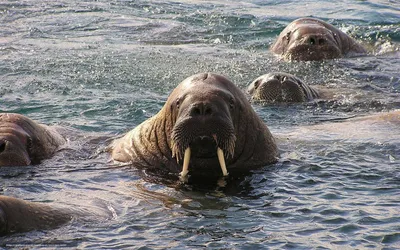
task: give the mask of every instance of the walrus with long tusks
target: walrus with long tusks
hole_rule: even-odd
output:
[[[257,101],[268,103],[283,103],[306,102],[311,101],[317,98],[321,97],[321,95],[317,89],[305,83],[297,77],[293,75],[287,73],[279,72],[269,73],[261,76],[257,78],[249,85],[247,89],[247,93],[250,94],[252,100]]]
[[[316,18],[300,18],[289,24],[280,34],[274,43],[271,47],[271,51],[286,60],[305,61],[319,60],[339,58],[352,54],[366,54],[366,49],[352,38],[332,25]]]
[[[31,202],[7,196],[0,195],[0,235],[19,232],[24,232],[41,229],[49,229],[57,227],[69,222],[72,218],[72,213],[58,209],[52,207],[41,203]]]
[[[54,129],[48,126],[40,124],[25,116],[13,113],[0,113],[0,166],[25,166],[38,163],[42,160],[51,157],[56,151],[58,147],[66,142],[65,138]]]
[[[164,169],[169,172],[180,173],[181,177],[185,177],[190,170],[191,175],[225,175],[236,170],[245,170],[266,165],[277,161],[278,151],[275,141],[268,128],[255,112],[251,106],[245,94],[235,85],[225,77],[210,73],[202,73],[187,78],[174,89],[162,109],[154,116],[141,124],[113,143],[112,147],[112,158],[119,162],[131,162],[133,166],[157,169]]]

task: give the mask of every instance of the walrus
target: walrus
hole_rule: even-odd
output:
[[[228,171],[246,170],[272,163],[277,161],[278,151],[275,141],[268,128],[255,112],[245,94],[238,87],[225,77],[211,73],[200,73],[187,78],[178,85],[171,93],[162,109],[154,116],[145,121],[119,139],[115,140],[111,147],[112,159],[118,162],[132,163],[134,166],[155,169],[163,169],[171,173],[180,173],[180,177],[186,177],[189,170],[192,176],[211,176],[228,175]]]
[[[49,158],[54,154],[58,147],[66,142],[65,138],[54,129],[52,127],[40,124],[25,116],[13,113],[0,113],[0,166],[25,166],[33,164],[38,164],[41,160]]]
[[[329,122],[297,127],[293,129],[288,133],[281,135],[277,134],[277,138],[283,137],[285,141],[289,139],[308,141],[306,140],[315,141],[316,139],[320,142],[326,140],[346,140],[355,143],[359,140],[382,144],[393,142],[397,144],[400,140],[400,109],[397,110],[385,111],[362,116],[359,116],[343,119],[337,122]]]
[[[315,88],[305,83],[297,77],[291,74],[280,72],[275,72],[262,75],[257,78],[251,83],[249,85],[247,89],[247,93],[251,96],[251,99],[255,101],[259,101],[267,103],[284,103],[307,102],[320,97],[319,91]]]
[[[72,215],[70,212],[55,208],[41,203],[31,202],[7,196],[0,195],[0,235],[4,235],[19,232],[25,232],[34,230],[55,228],[68,222],[72,219]]]
[[[271,47],[272,52],[281,56],[284,60],[305,61],[320,60],[338,58],[352,54],[366,54],[366,49],[349,36],[332,25],[316,18],[300,18],[289,24],[280,34],[274,43]]]

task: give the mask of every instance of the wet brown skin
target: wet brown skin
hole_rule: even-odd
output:
[[[273,73],[269,73],[261,76],[256,79],[248,86],[247,91],[253,101],[258,101],[266,103],[284,103],[307,102],[320,97],[319,91],[305,83],[301,80],[295,76],[287,73],[279,72],[275,72]]]
[[[42,229],[51,229],[62,225],[70,221],[72,217],[70,213],[62,211],[63,210],[53,208],[44,204],[26,201],[19,199],[0,195],[0,236],[12,233],[23,232]]]
[[[64,144],[67,140],[52,128],[38,123],[23,115],[11,113],[0,113],[0,166],[25,166],[38,163],[42,160],[51,157],[60,145]]]
[[[272,52],[281,56],[284,60],[293,61],[308,61],[340,58],[352,54],[364,54],[367,52],[364,47],[359,44],[352,38],[332,25],[315,18],[300,18],[289,24],[280,34],[273,45],[270,47]]]
[[[209,73],[202,73],[187,78],[176,87],[170,95],[163,108],[154,116],[144,122],[121,138],[115,141],[112,147],[112,158],[119,162],[131,162],[133,166],[156,169],[161,169],[174,173],[179,173],[182,169],[184,151],[189,145],[192,151],[192,155],[190,159],[189,174],[194,175],[222,175],[216,152],[218,146],[222,149],[225,156],[228,172],[232,173],[236,170],[245,170],[266,165],[277,161],[278,151],[273,137],[267,127],[254,111],[244,93],[235,85],[223,76]]]

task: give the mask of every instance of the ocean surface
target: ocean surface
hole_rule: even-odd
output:
[[[54,230],[37,231],[0,237],[0,248],[71,249],[356,249],[400,249],[400,127],[383,124],[371,127],[367,122],[352,126],[348,118],[400,109],[400,4],[399,0],[327,1],[308,0],[182,1],[81,1],[0,1],[0,112],[13,112],[23,114],[42,123],[64,127],[70,141],[52,158],[36,166],[0,168],[0,194],[86,212],[86,216]],[[206,71],[215,72],[226,76],[243,89],[258,76],[269,72],[282,71],[294,74],[309,84],[328,89],[334,97],[303,104],[279,105],[253,104],[254,108],[276,136],[281,153],[280,161],[244,176],[229,178],[225,186],[208,183],[176,187],[172,183],[131,167],[114,167],[105,149],[113,139],[122,135],[159,111],[170,93],[179,82],[193,74]],[[294,19],[306,16],[320,18],[336,26],[362,43],[368,50],[367,56],[315,62],[283,62],[267,50],[283,28]],[[324,126],[335,132],[313,131],[313,126]]]

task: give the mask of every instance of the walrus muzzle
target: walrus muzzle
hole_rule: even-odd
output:
[[[178,163],[183,159],[183,168],[181,174],[181,178],[187,175],[190,162],[192,166],[200,167],[208,165],[212,165],[217,158],[224,176],[228,175],[226,167],[225,158],[232,158],[234,154],[236,137],[234,133],[234,127],[229,112],[225,112],[209,103],[198,102],[190,105],[186,112],[179,116],[171,134],[171,140],[172,156],[177,158]]]
[[[336,45],[332,44],[319,45],[302,43],[293,43],[287,50],[284,56],[285,60],[304,61],[315,61],[327,59],[332,59],[342,57],[342,54],[340,50]]]
[[[320,96],[317,90],[305,83],[295,76],[287,73],[279,72],[273,72],[261,76],[256,79],[248,86],[247,91],[251,96],[251,100],[259,101],[267,103],[289,103],[310,101]]]

